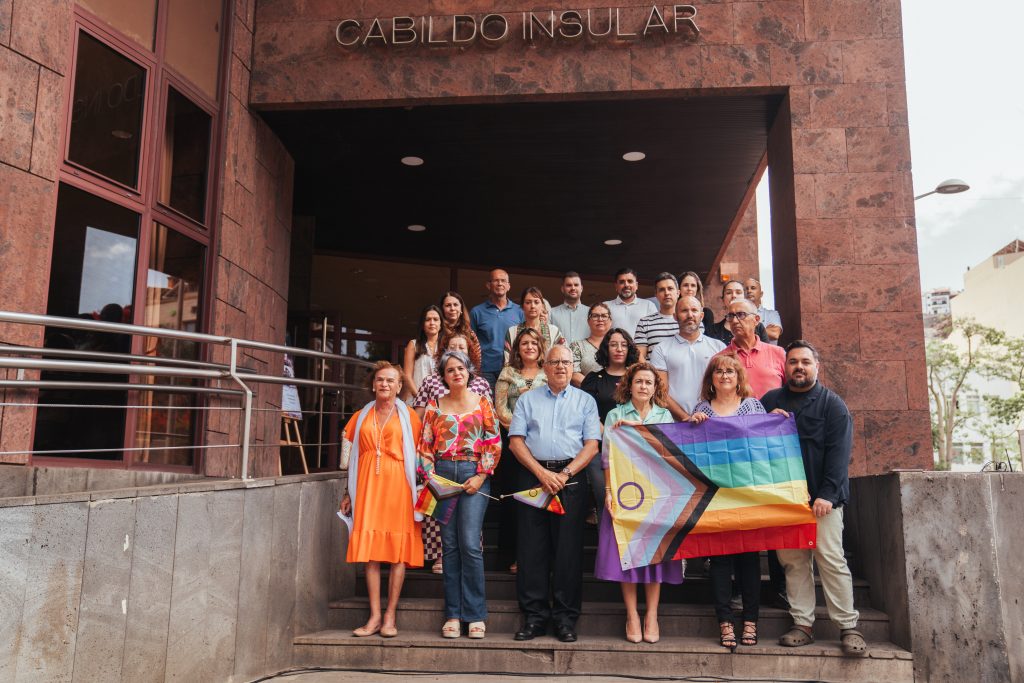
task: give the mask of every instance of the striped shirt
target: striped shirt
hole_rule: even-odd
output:
[[[672,337],[679,333],[679,324],[674,316],[655,313],[641,318],[637,325],[634,340],[637,345],[647,345],[648,356],[653,347],[661,341]]]

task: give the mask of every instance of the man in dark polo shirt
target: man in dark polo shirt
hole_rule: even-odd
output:
[[[814,620],[815,590],[813,567],[817,565],[830,617],[840,629],[843,653],[852,656],[864,656],[867,652],[865,640],[857,628],[859,613],[854,607],[852,577],[845,558],[842,545],[843,509],[849,498],[848,470],[852,446],[853,425],[851,416],[843,399],[817,382],[819,354],[808,342],[799,339],[786,346],[785,386],[768,392],[761,399],[766,411],[794,416],[800,441],[811,506],[817,521],[817,543],[813,550],[778,550],[778,558],[785,569],[788,599],[794,626],[778,640],[782,646],[797,647],[814,642],[812,628]]]

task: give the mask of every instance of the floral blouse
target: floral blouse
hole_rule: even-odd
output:
[[[511,366],[506,366],[501,371],[495,385],[495,409],[500,423],[507,429],[511,423],[515,406],[524,389],[528,390],[545,385],[548,381],[542,368],[533,379],[527,379],[517,370]]]
[[[493,409],[489,400],[481,397],[476,408],[469,412],[455,415],[442,412],[438,405],[438,400],[431,401],[427,406],[422,420],[423,424],[419,448],[421,474],[426,478],[434,469],[435,460],[445,455],[454,456],[476,456],[477,472],[492,476],[500,458],[501,442]]]

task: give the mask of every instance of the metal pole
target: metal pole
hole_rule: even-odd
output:
[[[326,361],[322,359],[319,361],[320,371],[319,381],[322,383],[319,389],[318,432],[317,440],[319,444],[323,441],[323,423],[325,392],[322,384],[325,380],[326,374]],[[326,353],[327,349],[327,333],[328,317],[324,316],[322,320],[322,338],[321,351]],[[317,468],[322,469],[322,447],[317,445]],[[337,353],[338,349],[333,349]]]
[[[242,458],[241,469],[241,476],[243,480],[248,478],[248,464],[253,391],[242,381],[237,372],[237,358],[238,344],[236,339],[230,339],[231,356],[229,372],[231,376],[244,392],[244,400],[242,433],[240,441]]]

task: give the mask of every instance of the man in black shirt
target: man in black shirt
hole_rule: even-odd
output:
[[[852,446],[852,418],[841,397],[817,383],[819,354],[808,342],[799,339],[786,347],[786,386],[768,392],[760,399],[766,411],[794,416],[800,441],[811,506],[817,521],[817,541],[814,550],[777,550],[779,559],[785,569],[790,612],[794,622],[793,628],[779,639],[781,645],[795,647],[813,642],[812,628],[814,619],[815,593],[813,566],[817,564],[830,618],[840,627],[842,648],[846,655],[863,656],[868,652],[863,636],[857,629],[859,614],[854,607],[852,578],[842,547],[843,508],[849,497],[848,470]]]

